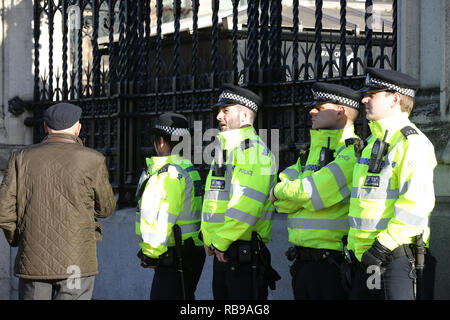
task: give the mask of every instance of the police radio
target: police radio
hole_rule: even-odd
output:
[[[373,173],[379,173],[381,170],[382,158],[387,154],[389,146],[389,143],[385,142],[388,132],[386,129],[384,137],[382,141],[378,138],[377,139],[373,145],[372,150],[371,157],[369,163],[369,167],[368,172]]]
[[[322,147],[319,158],[319,165],[321,169],[323,167],[334,160],[334,150],[330,149],[330,137],[328,137],[328,146],[326,147]]]

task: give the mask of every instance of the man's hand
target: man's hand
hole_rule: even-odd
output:
[[[141,263],[140,262],[141,267],[145,268],[149,268],[154,269],[158,266],[158,259],[151,258],[143,254],[142,249],[138,251],[137,257],[140,259]]]
[[[380,244],[376,238],[375,239],[371,247],[367,251],[363,253],[361,261],[363,267],[367,269],[370,266],[376,266],[380,268],[380,272],[383,273],[386,267],[392,260],[392,251]]]
[[[274,204],[274,202],[278,200],[275,196],[274,193],[274,187],[270,190],[269,197],[269,198],[272,204]]]
[[[211,247],[210,249],[213,254],[215,254],[219,262],[226,263],[228,262],[228,260],[225,256],[225,252],[223,252],[214,247],[213,243],[212,245],[211,243]]]
[[[214,250],[211,250],[211,249],[208,245],[204,244],[204,247],[206,252],[208,256],[214,255]]]
[[[226,259],[225,254],[226,253],[216,250],[214,251],[219,262],[227,263],[228,261],[228,259]]]

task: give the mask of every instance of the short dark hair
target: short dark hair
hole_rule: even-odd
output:
[[[155,142],[159,143],[160,139],[162,138],[168,145],[171,151],[173,148],[181,141],[175,141],[171,139],[171,135],[168,134],[161,131],[159,131],[153,135],[153,142]]]

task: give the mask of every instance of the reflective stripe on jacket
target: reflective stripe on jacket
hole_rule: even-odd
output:
[[[174,246],[175,244],[172,228],[175,223],[179,225],[182,233],[182,240],[192,237],[197,246],[202,245],[198,237],[200,226],[202,202],[200,176],[197,170],[195,170],[191,162],[177,155],[163,157],[153,157],[146,160],[150,176],[138,205],[136,229],[140,246],[144,254],[152,258],[157,258],[163,253],[167,251],[167,247]]]
[[[433,209],[435,202],[433,180],[433,172],[436,162],[433,145],[427,138],[414,124],[410,122],[405,113],[403,115],[369,123],[372,135],[354,169],[352,194],[351,195],[349,219],[350,228],[347,246],[355,252],[356,257],[360,260],[364,252],[370,248],[375,238],[383,245],[391,250],[403,244],[413,243],[415,237],[423,232],[425,242],[429,237],[429,215]],[[387,140],[390,144],[387,155],[383,158],[381,173],[368,173],[368,167],[373,145],[377,138],[383,139],[386,130],[388,130]],[[400,130],[406,126],[410,126],[416,132],[405,137]]]
[[[224,176],[215,176],[215,161],[212,165],[206,181],[204,201],[202,211],[202,221],[201,228],[204,241],[207,245],[213,244],[219,250],[226,251],[232,242],[239,240],[250,240],[252,231],[256,230],[265,242],[269,241],[273,222],[273,206],[270,202],[268,195],[270,189],[275,183],[276,165],[270,151],[256,133],[253,126],[222,132],[217,136],[227,154]]]
[[[288,221],[289,241],[295,245],[314,248],[337,250],[342,250],[342,237],[347,234],[349,226],[348,221],[349,200],[352,181],[352,172],[356,159],[353,145],[345,146],[345,139],[356,137],[353,126],[338,130],[311,130],[311,145],[308,158],[301,174],[294,181],[289,178],[295,176],[294,171],[300,168],[299,163],[283,171],[280,175],[281,182],[277,184],[274,190],[274,195],[278,199],[274,204],[278,211],[282,213],[288,213]],[[327,147],[328,143],[330,137],[330,149],[335,150],[334,154],[335,160],[331,162],[322,168],[319,167],[319,158],[322,147]]]

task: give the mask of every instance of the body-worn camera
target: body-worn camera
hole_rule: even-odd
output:
[[[334,160],[334,150],[330,149],[330,137],[328,137],[328,146],[326,147],[322,147],[319,158],[319,165],[321,169],[323,167]]]
[[[226,171],[225,166],[226,154],[226,150],[222,150],[222,152],[218,152],[216,157],[215,158],[216,162],[214,168],[214,176],[219,177],[224,177]]]
[[[368,172],[373,173],[380,173],[381,169],[382,161],[383,157],[387,154],[389,146],[389,145],[390,144],[385,141],[387,136],[388,130],[386,130],[385,133],[383,140],[377,139],[373,145],[372,150],[371,157],[369,163],[369,167]]]

